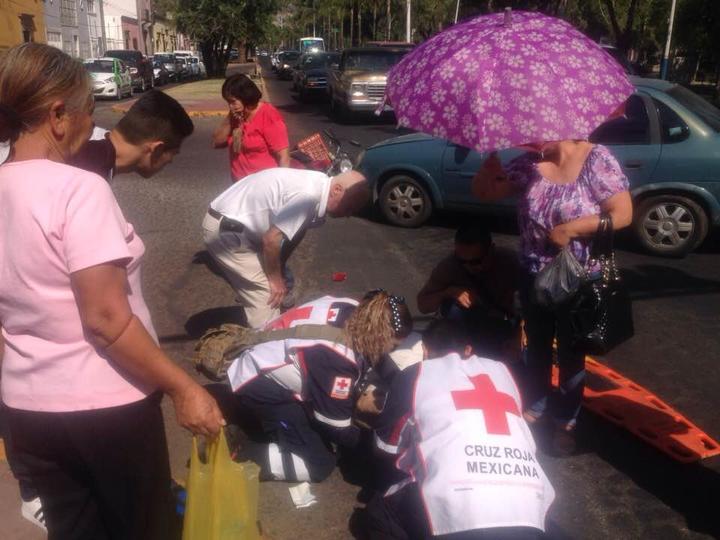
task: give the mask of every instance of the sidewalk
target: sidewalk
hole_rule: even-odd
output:
[[[167,88],[161,87],[156,88],[179,101],[191,117],[202,117],[225,116],[228,110],[227,104],[221,95],[221,89],[224,79],[207,79],[198,81],[183,83]],[[245,64],[228,64],[228,75],[236,73],[254,74],[256,64],[252,63]],[[125,113],[135,103],[136,99],[132,99],[121,103],[111,108],[116,112]],[[265,90],[262,78],[258,77],[253,79],[264,95]]]

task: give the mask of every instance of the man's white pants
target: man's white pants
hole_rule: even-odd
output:
[[[235,291],[238,302],[244,306],[248,324],[253,328],[261,328],[269,321],[279,316],[280,310],[269,307],[270,291],[269,282],[263,266],[261,258],[257,252],[253,251],[242,234],[231,231],[220,231],[220,220],[207,213],[203,222],[204,241],[209,253],[219,264],[229,282]]]

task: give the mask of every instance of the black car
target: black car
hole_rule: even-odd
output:
[[[130,50],[108,50],[105,54],[106,57],[111,57],[119,59],[126,63],[130,68],[133,88],[143,91],[154,86],[154,76],[152,62],[143,55],[140,51]]]
[[[340,57],[340,53],[329,52],[331,53],[310,53],[302,55],[299,60],[293,73],[293,88],[299,93],[299,97],[303,99],[309,95],[319,91],[326,95],[327,83],[327,72],[330,65],[339,63]]]
[[[179,81],[179,75],[182,68],[175,54],[171,53],[156,53],[153,57],[153,61],[161,64],[165,69],[168,72],[169,80],[174,81]]]
[[[291,79],[293,70],[300,57],[300,53],[296,51],[287,51],[280,54],[278,60],[277,72],[280,79]]]

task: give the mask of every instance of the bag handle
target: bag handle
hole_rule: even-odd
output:
[[[613,234],[614,232],[611,214],[603,211],[600,215],[600,219],[593,243],[592,254],[592,258],[597,260],[602,258],[609,259],[613,253]]]

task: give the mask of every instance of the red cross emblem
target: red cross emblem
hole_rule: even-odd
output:
[[[352,383],[352,379],[348,377],[335,377],[333,382],[333,386],[331,391],[330,396],[335,399],[347,399],[350,394],[350,388]]]
[[[520,417],[517,402],[508,394],[497,391],[490,377],[486,374],[481,374],[468,378],[475,388],[472,390],[451,391],[456,410],[471,409],[479,409],[483,411],[487,432],[491,434],[510,435],[510,431],[506,415],[508,412]]]

